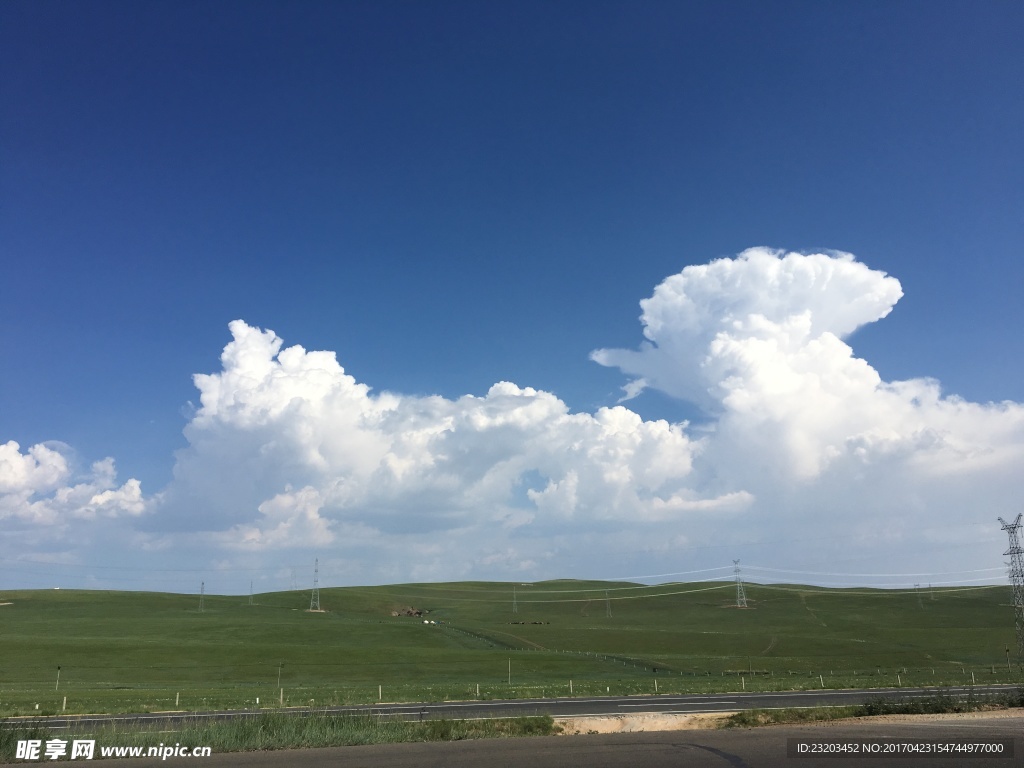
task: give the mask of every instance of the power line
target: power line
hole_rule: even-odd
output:
[[[917,572],[895,573],[852,573],[807,571],[773,568],[754,565],[747,565],[746,570],[765,571],[803,575],[813,575],[859,577],[883,577],[952,575],[964,573],[978,573],[1002,571],[998,568],[991,568],[942,572]]]
[[[720,566],[711,568],[696,570],[656,574],[618,577],[602,579],[608,581],[629,581],[635,579],[662,578],[669,576],[687,575],[713,572],[717,571],[728,570],[729,566]]]
[[[653,594],[637,595],[612,596],[606,599],[613,600],[632,600],[653,598],[683,594],[687,594],[717,590],[729,588],[731,584],[725,583],[703,588],[668,591],[659,591]],[[537,599],[522,600],[518,602],[533,604],[555,604],[573,602],[594,602],[593,596],[583,598],[560,598],[551,600]],[[439,600],[444,599],[451,603],[472,602],[493,603],[495,598],[447,598],[443,595],[432,595],[431,599]],[[405,598],[415,596],[412,592],[393,593]],[[647,586],[646,588],[652,590],[664,589],[667,585]],[[379,596],[381,592],[375,590],[371,593]],[[357,588],[347,588],[353,591],[364,591]]]
[[[687,590],[680,590],[668,592],[659,592],[655,594],[643,595],[631,595],[606,598],[609,600],[633,600],[653,598],[718,590],[729,587],[729,584],[721,584],[711,587],[702,588]],[[533,603],[552,603],[575,602],[593,602],[593,598],[566,598],[555,600],[528,600],[522,602]]]
[[[845,596],[853,594],[866,597],[877,596],[885,597],[899,595],[917,594],[914,589],[884,589],[880,587],[838,587],[817,589],[809,587],[793,586],[785,586],[758,584],[757,589],[800,594],[840,595]],[[933,590],[940,593],[958,593],[983,590],[1002,589],[1003,585],[989,585],[968,587],[964,586],[956,586],[945,589]]]
[[[906,588],[909,583],[904,581],[869,584],[862,584],[852,585],[844,583],[833,583],[816,581],[815,585],[806,585],[821,587],[828,589],[865,589],[882,590]],[[929,582],[929,586],[937,585],[950,586],[976,584],[980,582],[987,582],[989,586],[1002,586],[988,577],[980,577],[978,578]],[[765,583],[757,582],[761,586],[765,586]],[[797,584],[798,588],[802,585]]]

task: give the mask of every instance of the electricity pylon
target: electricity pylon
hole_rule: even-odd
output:
[[[739,560],[733,560],[734,564],[734,572],[736,576],[736,608],[748,608],[742,579],[740,573]]]
[[[320,611],[320,604],[318,582],[318,557],[315,561],[314,578],[314,582],[309,611]]]
[[[1018,514],[1013,523],[1008,523],[999,516],[998,520],[1002,525],[1002,529],[1008,532],[1010,547],[1004,554],[1010,556],[1009,576],[1011,581],[1015,614],[1015,625],[1018,649],[1018,658],[1020,663],[1024,664],[1024,549],[1021,544],[1020,535],[1022,514]]]

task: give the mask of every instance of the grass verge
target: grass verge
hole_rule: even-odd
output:
[[[1009,693],[985,695],[976,695],[970,692],[965,696],[957,696],[943,691],[933,696],[898,699],[873,699],[860,705],[837,707],[766,709],[745,710],[732,715],[722,723],[722,728],[747,727],[775,724],[792,724],[891,714],[941,714],[999,710],[1009,708],[1024,707],[1024,688]]]
[[[1019,689],[1008,693],[979,695],[970,692],[965,696],[955,696],[943,691],[935,696],[888,700],[879,698],[871,700],[859,706],[857,716],[864,716],[894,714],[935,714],[986,711],[1019,707],[1024,707],[1024,689]]]
[[[560,730],[549,715],[495,720],[430,720],[415,722],[366,716],[342,716],[311,712],[301,715],[266,713],[254,717],[211,722],[199,721],[172,725],[173,730],[156,730],[152,727],[110,727],[53,735],[42,724],[0,722],[0,761],[14,760],[18,740],[79,739],[95,739],[97,751],[102,747],[153,747],[160,743],[210,747],[213,753],[393,743],[552,735]]]
[[[738,712],[725,719],[721,727],[725,728],[740,727],[751,727],[765,725],[790,723],[795,724],[809,722],[838,720],[858,716],[858,706],[845,706],[843,707],[793,708],[777,709],[755,709]]]
[[[44,740],[50,737],[50,732],[46,727],[31,723],[12,723],[8,721],[0,721],[0,760],[14,760],[16,752],[16,745],[19,740]]]

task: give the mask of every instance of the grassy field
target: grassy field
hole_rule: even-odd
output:
[[[0,593],[0,639],[0,715],[88,712],[187,710],[432,700],[576,695],[939,685],[1023,681],[1018,665],[1008,668],[1005,647],[1016,647],[1009,587],[928,591],[832,590],[792,585],[745,585],[750,609],[735,609],[732,584],[679,584],[652,586],[597,582],[559,581],[516,586],[494,583],[421,584],[320,590],[321,613],[308,613],[309,592],[289,592],[240,597],[206,596],[200,613],[198,596],[127,592],[33,591]],[[426,612],[420,617],[391,615],[408,607]]]

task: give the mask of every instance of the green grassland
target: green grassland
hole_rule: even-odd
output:
[[[0,715],[70,712],[153,711],[411,701],[578,695],[937,685],[1023,681],[1018,664],[1007,665],[1006,647],[1016,648],[1009,587],[923,591],[840,590],[794,585],[745,585],[750,608],[736,609],[731,584],[673,584],[653,586],[602,582],[556,581],[531,584],[463,583],[321,589],[321,613],[309,612],[309,591],[244,596],[206,596],[200,612],[198,596],[140,592],[20,591],[0,593],[0,646]],[[391,615],[407,607],[425,611],[422,617]]]

